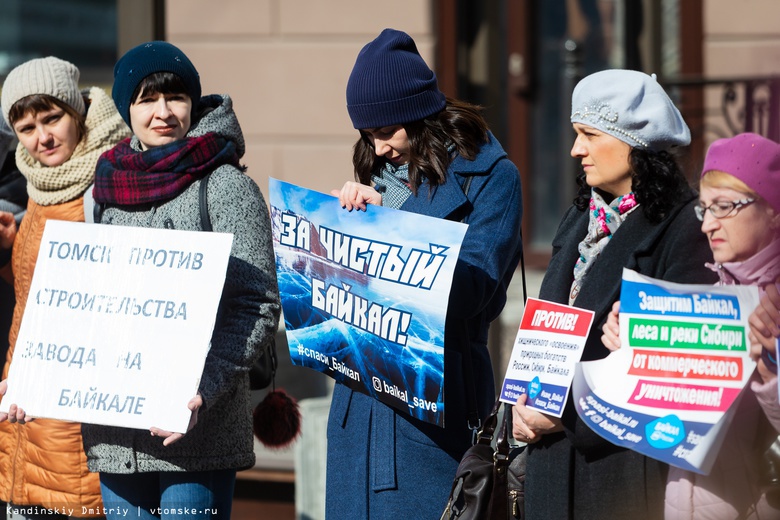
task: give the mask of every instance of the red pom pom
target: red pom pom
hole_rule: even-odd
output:
[[[283,390],[279,389],[269,392],[266,396],[255,408],[253,414],[253,430],[259,441],[268,448],[280,449],[288,446],[300,435],[301,417],[297,401]]]

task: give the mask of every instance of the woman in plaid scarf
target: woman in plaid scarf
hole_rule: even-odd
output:
[[[264,343],[273,339],[280,313],[269,212],[257,184],[245,174],[239,160],[244,153],[244,139],[228,95],[202,96],[198,73],[183,51],[166,42],[154,41],[130,49],[115,66],[112,96],[120,113],[134,133],[100,158],[96,170],[94,201],[105,208],[101,218],[103,224],[202,231],[198,187],[208,175],[207,204],[213,231],[233,234],[234,239],[218,316],[197,394],[186,404],[193,413],[187,434],[173,433],[153,428],[149,431],[85,424],[84,439],[90,471],[99,472],[107,518],[120,517],[123,510],[131,509],[146,519],[185,510],[188,518],[229,518],[236,472],[255,464],[248,371]]]

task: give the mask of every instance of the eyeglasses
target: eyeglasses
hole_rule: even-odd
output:
[[[755,202],[756,199],[750,198],[734,201],[717,201],[707,206],[698,205],[694,207],[697,218],[701,221],[705,220],[704,219],[705,210],[708,210],[715,218],[720,219],[730,216],[741,208]]]

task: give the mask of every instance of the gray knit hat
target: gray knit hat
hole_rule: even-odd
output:
[[[680,113],[664,90],[658,83],[655,76],[632,70],[611,69],[591,74],[580,81],[573,91],[572,102],[571,122],[587,125],[609,134],[632,147],[654,151],[666,150],[673,146],[688,145],[691,139],[690,131]]]
[[[80,114],[85,114],[85,106],[83,98],[78,86],[78,82],[80,74],[78,68],[69,62],[50,56],[51,57],[32,59],[14,68],[8,75],[2,87],[1,103],[3,116],[7,121],[12,106],[18,101],[28,96],[36,94],[45,94],[53,97],[67,104]]]

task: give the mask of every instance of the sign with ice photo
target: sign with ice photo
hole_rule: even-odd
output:
[[[444,326],[453,273],[467,225],[369,204],[366,211],[347,211],[341,207],[337,198],[272,179],[269,188],[275,254],[287,339],[293,364],[323,372],[337,381],[421,420],[444,426]]]

